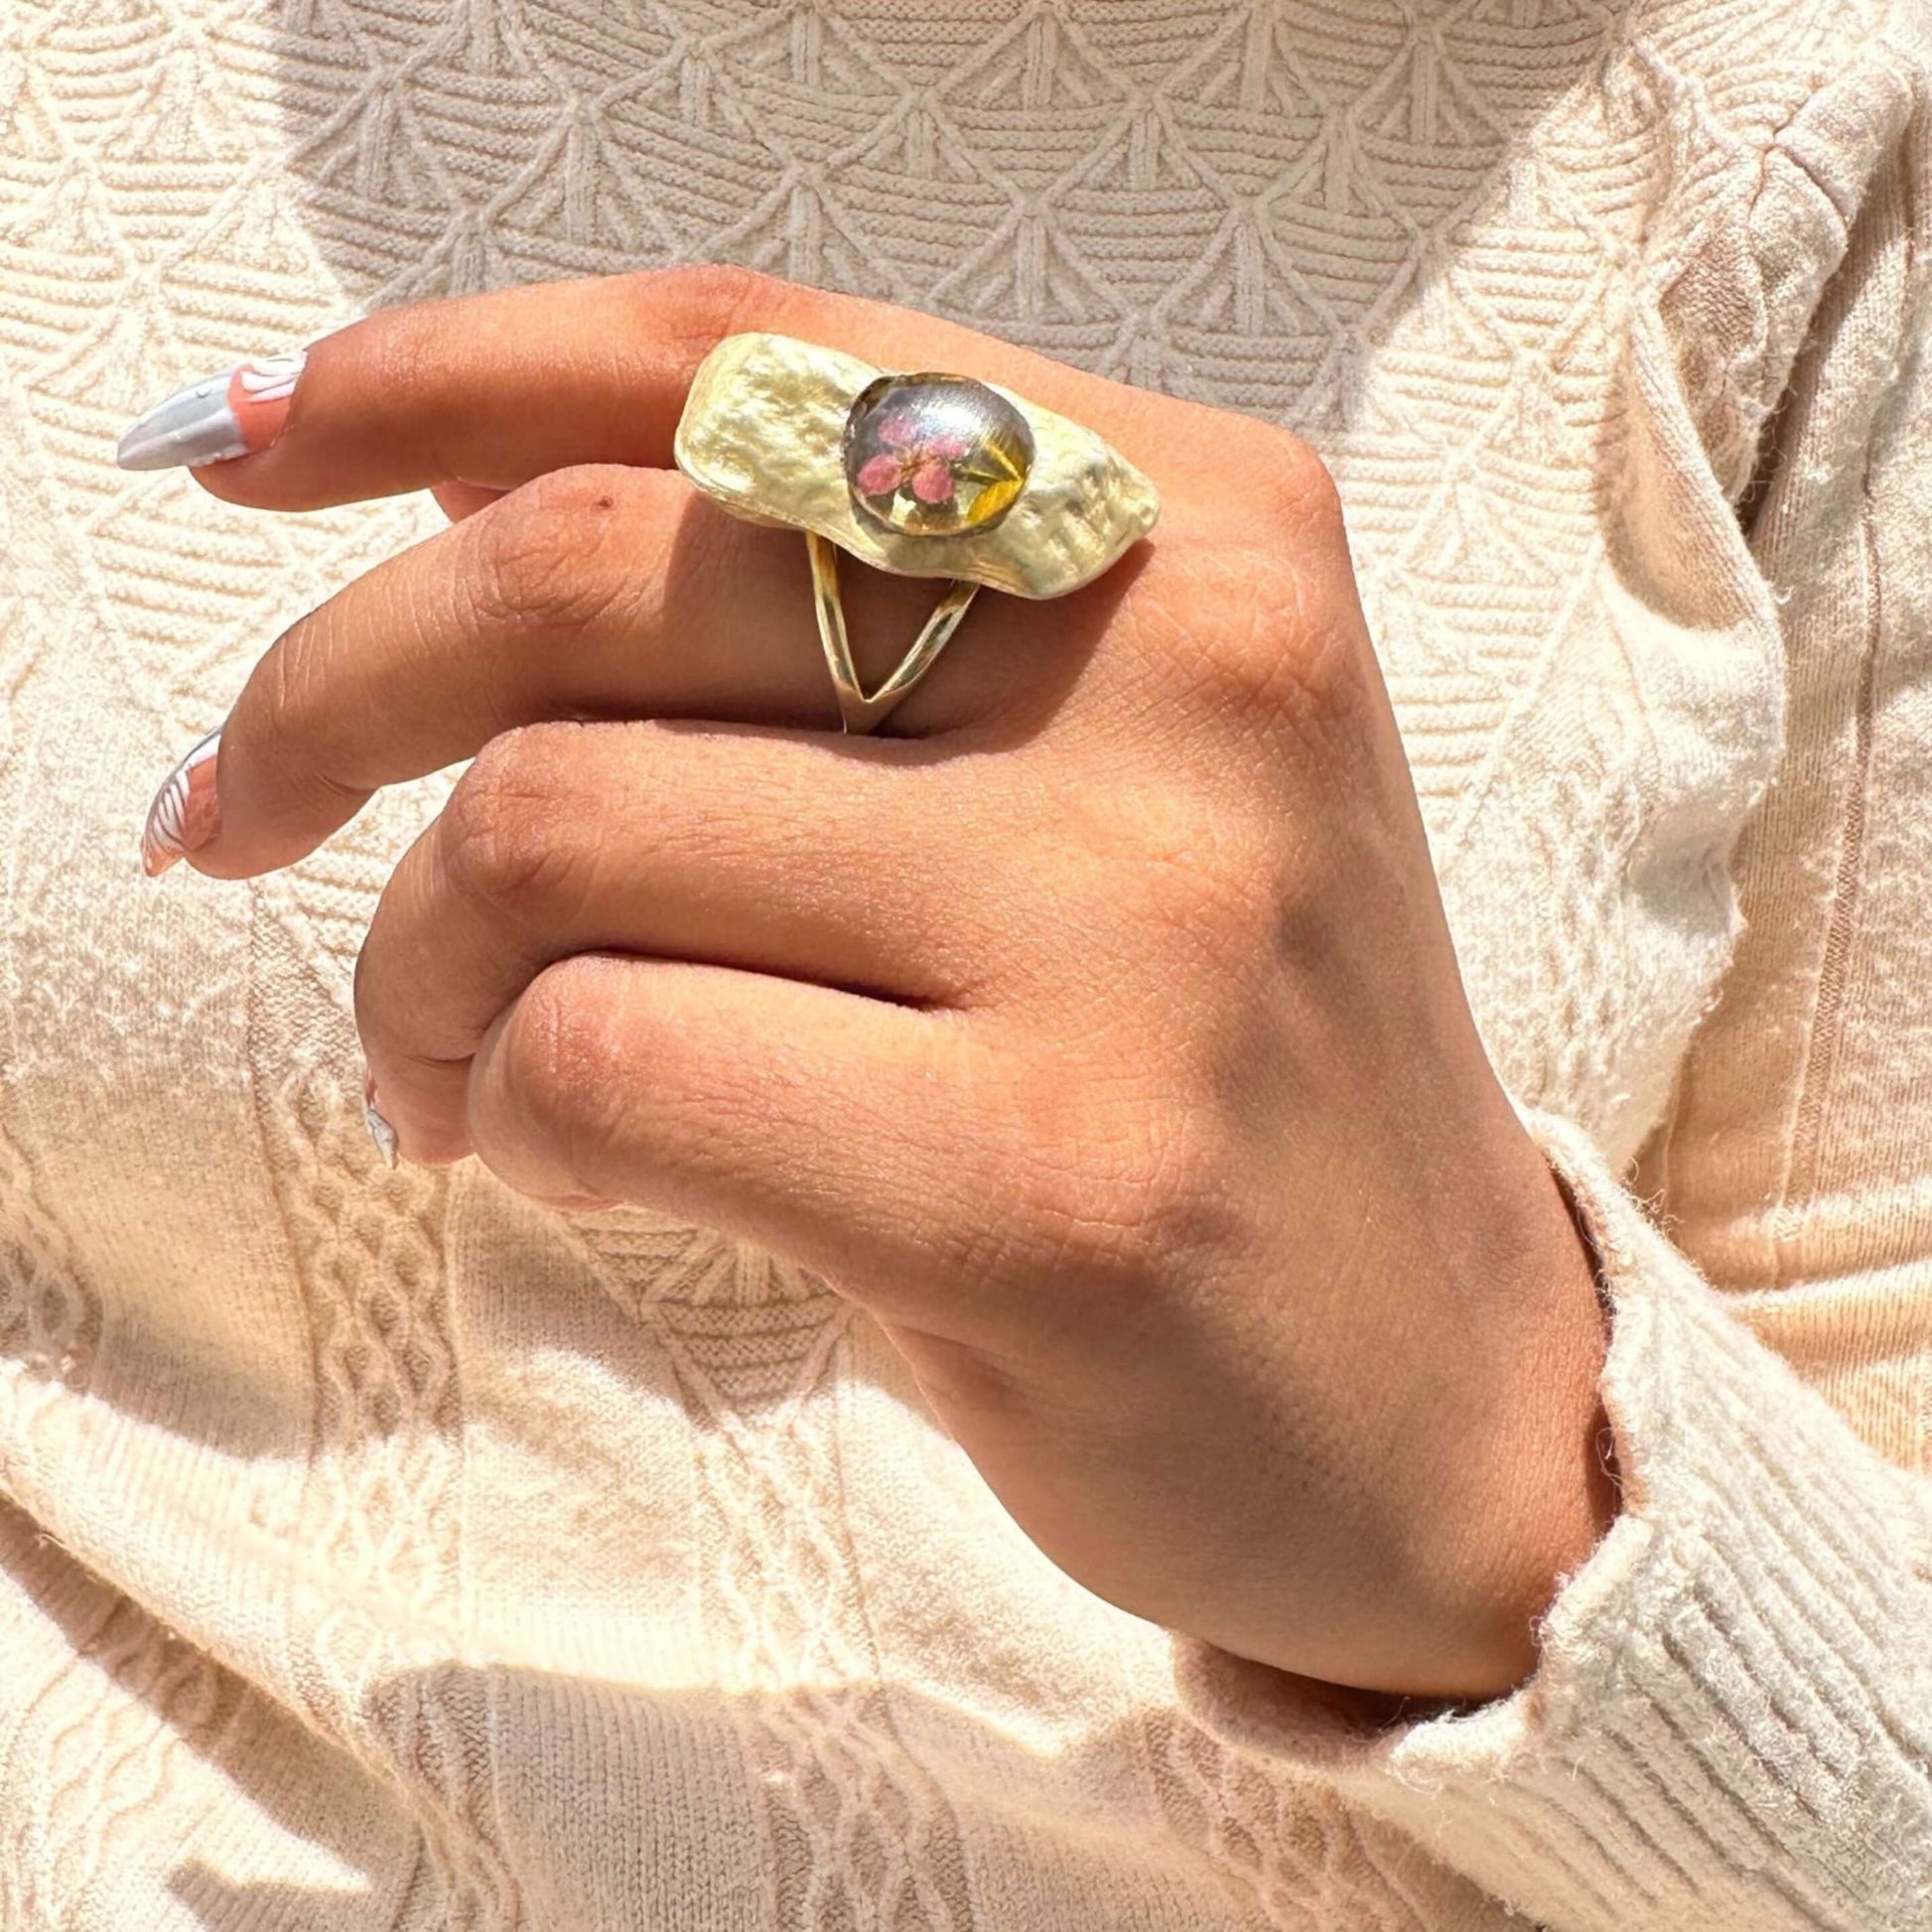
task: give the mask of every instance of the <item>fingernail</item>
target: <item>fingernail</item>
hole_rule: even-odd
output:
[[[399,1164],[399,1140],[394,1128],[378,1110],[376,1089],[372,1074],[365,1070],[364,1087],[364,1108],[365,1124],[371,1141],[386,1167],[392,1170]]]
[[[298,349],[247,362],[178,391],[137,420],[120,439],[115,461],[122,470],[143,471],[210,464],[261,451],[278,439],[286,422],[292,395],[306,362],[305,351]]]
[[[186,855],[207,845],[219,830],[219,810],[216,789],[216,761],[221,734],[219,727],[198,743],[175,767],[157,793],[148,812],[142,838],[142,865],[148,877],[160,876]]]

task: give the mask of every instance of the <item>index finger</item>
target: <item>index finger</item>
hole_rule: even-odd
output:
[[[1137,461],[1147,459],[1147,411],[1161,400],[956,326],[887,304],[821,292],[735,268],[702,266],[543,284],[384,311],[319,341],[305,351],[195,384],[151,411],[123,439],[119,461],[133,469],[189,463],[209,491],[231,502],[278,510],[315,508],[456,483],[492,491],[512,488],[545,472],[596,462],[670,468],[675,430],[695,368],[719,339],[742,331],[768,330],[838,346],[889,369],[943,368],[996,381],[1091,427]]]

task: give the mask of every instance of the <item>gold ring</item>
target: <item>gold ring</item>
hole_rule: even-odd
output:
[[[810,558],[819,632],[847,732],[872,732],[933,666],[982,585],[1034,600],[1062,596],[1097,578],[1154,525],[1161,505],[1153,483],[1090,430],[994,384],[942,372],[888,373],[842,351],[759,332],[721,340],[696,370],[674,441],[677,465],[699,490],[735,516],[804,531]],[[839,549],[892,574],[952,579],[898,667],[871,694],[860,685],[848,639],[837,575]]]

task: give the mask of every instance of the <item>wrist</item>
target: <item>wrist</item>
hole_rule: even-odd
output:
[[[1503,1369],[1488,1423],[1463,1446],[1471,1482],[1451,1564],[1454,1646],[1467,1665],[1461,1696],[1503,1695],[1531,1677],[1538,1663],[1537,1626],[1567,1579],[1584,1566],[1615,1519],[1619,1504],[1611,1432],[1599,1394],[1611,1316],[1594,1252],[1566,1191],[1538,1151],[1534,1208],[1510,1287],[1520,1318],[1513,1331],[1505,1321],[1495,1337]]]
[[[1583,1567],[1616,1517],[1618,1503],[1610,1433],[1598,1390],[1610,1321],[1592,1251],[1555,1174],[1525,1136],[1534,1164],[1519,1186],[1492,1190],[1484,1230],[1474,1241],[1487,1291],[1461,1327],[1462,1352],[1451,1361],[1430,1363],[1415,1409],[1431,1423],[1417,1432],[1406,1513],[1408,1661],[1376,1675],[1374,1690],[1399,1697],[1481,1699],[1505,1694],[1531,1677],[1538,1662],[1537,1626],[1567,1579]]]

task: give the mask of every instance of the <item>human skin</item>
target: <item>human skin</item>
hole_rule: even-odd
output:
[[[1405,757],[1357,597],[1336,489],[1311,451],[1282,429],[1098,379],[929,318],[720,269],[564,283],[384,313],[314,345],[271,446],[195,473],[228,502],[291,511],[430,486],[456,521],[300,619],[260,659],[225,724],[194,868],[237,880],[299,861],[386,784],[475,759],[385,888],[356,969],[355,1010],[381,1111],[410,1162],[481,1161],[544,1201],[630,1200],[794,1256],[881,1322],[933,1407],[1026,1533],[1075,1580],[1129,1611],[1291,1673],[1373,1692],[1483,1698],[1534,1671],[1536,1620],[1614,1515],[1597,1387],[1606,1335],[1591,1258],[1557,1182],[1487,1062],[1463,992]],[[671,440],[691,370],[720,336],[761,328],[843,347],[887,369],[949,369],[989,379],[1095,428],[1159,483],[1165,512],[1152,537],[1086,590],[1043,604],[984,593],[947,654],[876,737],[843,737],[815,631],[803,539],[728,518],[671,468]],[[847,603],[868,684],[894,664],[939,587],[846,566]]]

